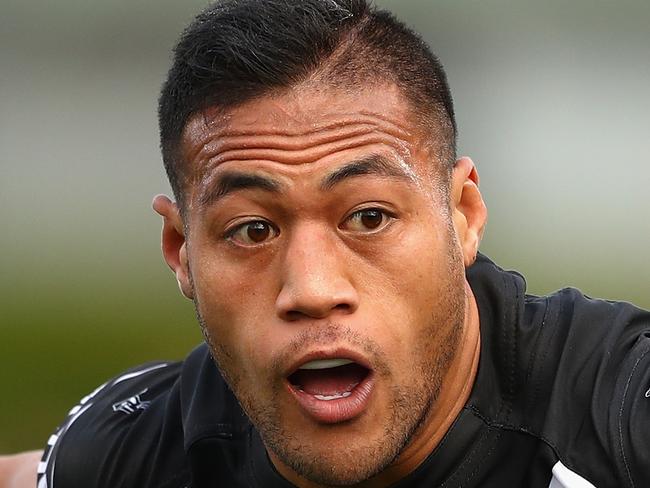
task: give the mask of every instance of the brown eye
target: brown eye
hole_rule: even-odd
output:
[[[383,215],[380,211],[376,210],[367,210],[369,211],[364,211],[361,215],[360,219],[363,226],[369,229],[374,229],[380,226],[383,220]]]
[[[258,243],[263,241],[267,239],[271,233],[270,226],[264,222],[255,222],[246,226],[246,233],[248,238],[253,242]]]
[[[347,218],[342,227],[346,230],[357,232],[371,232],[382,228],[388,224],[392,217],[380,209],[370,208],[355,212]]]
[[[248,222],[237,227],[226,235],[227,238],[236,243],[241,245],[250,246],[263,243],[277,235],[276,229],[268,222],[261,220]]]

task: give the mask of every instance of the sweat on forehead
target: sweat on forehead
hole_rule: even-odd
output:
[[[186,189],[195,195],[220,166],[236,163],[266,161],[288,166],[299,166],[333,162],[337,165],[378,155],[415,177],[411,164],[413,155],[417,152],[419,159],[432,161],[425,170],[438,169],[440,164],[431,143],[433,139],[416,123],[417,119],[396,86],[366,88],[353,93],[339,91],[297,90],[248,102],[228,111],[213,109],[196,115],[190,119],[183,136],[183,154]],[[423,152],[430,153],[428,157],[422,157]]]

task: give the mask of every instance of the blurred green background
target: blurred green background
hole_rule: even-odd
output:
[[[168,65],[171,45],[188,20],[204,5],[205,1],[101,1],[61,0],[57,2],[1,0],[0,15],[0,453],[39,447],[73,404],[107,378],[132,365],[158,358],[181,358],[200,338],[190,303],[181,298],[159,252],[159,221],[149,208],[152,195],[169,191],[159,159],[155,110],[158,89]],[[403,1],[380,1],[424,34],[447,68],[455,98],[460,132],[460,153],[472,156],[478,165],[491,217],[482,250],[505,267],[518,269],[526,275],[531,292],[542,293],[570,284],[594,296],[624,299],[650,308],[650,224],[648,186],[650,182],[650,3],[644,0],[504,1]]]

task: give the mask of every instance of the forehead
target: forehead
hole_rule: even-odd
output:
[[[416,160],[426,159],[430,155],[428,138],[421,131],[409,104],[395,84],[350,90],[311,87],[296,88],[250,101],[230,110],[208,109],[190,118],[183,133],[182,148],[192,193],[200,188],[210,177],[226,168],[239,167],[256,168],[263,166],[266,171],[291,174],[300,171],[315,171],[345,163],[346,158],[363,156],[373,152],[388,155],[397,163],[414,168]]]
[[[338,89],[319,85],[301,86],[273,93],[244,103],[223,112],[218,107],[206,109],[189,118],[183,133],[183,144],[191,143],[202,136],[218,131],[224,135],[235,131],[258,132],[286,127],[288,133],[304,133],[328,126],[332,123],[344,123],[348,119],[365,115],[373,115],[390,122],[404,126],[416,125],[410,119],[414,117],[411,113],[408,102],[395,84],[385,84],[364,88]]]

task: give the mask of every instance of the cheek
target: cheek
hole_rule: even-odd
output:
[[[238,260],[215,251],[211,251],[208,244],[197,246],[208,251],[200,255],[193,256],[191,267],[195,294],[198,298],[202,310],[227,324],[244,320],[250,316],[254,316],[264,305],[264,290],[269,287],[271,281],[267,271],[268,267],[266,263],[258,262],[250,259],[246,260]]]
[[[197,307],[210,336],[215,345],[227,352],[230,360],[239,364],[247,364],[263,355],[264,351],[258,346],[265,343],[265,333],[269,327],[267,296],[262,290],[270,281],[262,276],[251,277],[232,263],[225,263],[210,259],[196,259],[194,263],[192,274]]]
[[[236,370],[247,378],[248,383],[257,381],[262,377],[278,353],[292,338],[292,327],[282,327],[276,315],[275,303],[278,292],[278,266],[274,259],[274,253],[262,254],[259,258],[246,260],[222,259],[216,253],[212,255],[194,256],[192,263],[192,273],[197,306],[216,349],[220,350],[222,356],[227,358],[219,364]]]
[[[412,352],[446,331],[442,330],[450,326],[449,320],[451,313],[457,306],[450,301],[450,292],[455,296],[463,283],[462,273],[458,272],[458,261],[452,239],[447,232],[433,232],[429,229],[420,228],[417,232],[405,233],[399,238],[400,245],[392,250],[390,254],[376,262],[363,285],[371,292],[369,307],[377,319],[383,321],[382,334],[386,336],[384,343],[388,348],[395,349],[390,353],[401,355],[406,362],[417,361]]]
[[[402,233],[398,239],[399,245],[394,247],[390,253],[386,253],[378,263],[376,269],[379,276],[373,280],[382,284],[377,291],[378,295],[389,293],[398,300],[418,307],[424,304],[432,304],[436,302],[436,298],[447,286],[449,280],[457,278],[449,272],[455,267],[454,263],[456,252],[448,232],[425,228],[424,225],[415,228],[415,231]]]

